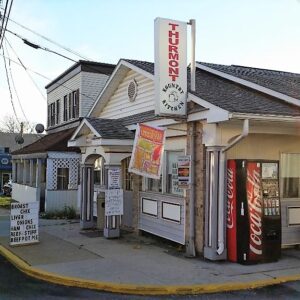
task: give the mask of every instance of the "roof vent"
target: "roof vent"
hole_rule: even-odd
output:
[[[128,96],[129,101],[131,102],[135,101],[137,95],[138,87],[137,83],[135,79],[134,79],[129,82],[127,90]]]

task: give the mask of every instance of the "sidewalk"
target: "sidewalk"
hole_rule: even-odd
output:
[[[226,262],[212,262],[197,258],[189,259],[177,248],[148,237],[136,237],[132,234],[124,233],[120,239],[109,240],[102,237],[100,231],[80,231],[78,221],[52,220],[40,220],[40,243],[35,245],[14,247],[8,246],[9,226],[9,219],[0,210],[0,254],[4,255],[20,269],[31,276],[57,283],[123,293],[142,294],[185,294],[217,292],[258,287],[287,281],[300,279],[300,250],[294,249],[285,249],[279,262],[247,266]]]

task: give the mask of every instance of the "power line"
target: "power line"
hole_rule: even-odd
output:
[[[9,60],[9,65],[8,63],[10,74],[11,79],[13,88],[14,88],[15,94],[19,104],[20,108],[25,119],[28,124],[29,124],[28,118],[27,118],[22,105],[18,94],[17,91],[14,81],[12,73],[11,64],[10,58]],[[7,54],[8,58],[9,57],[9,53],[5,42],[4,47],[5,45],[5,50]],[[6,37],[5,40],[6,42]]]
[[[35,71],[31,70],[24,66],[24,65],[11,45],[7,39],[6,37],[5,39],[9,46],[12,50],[16,56],[19,62],[14,61],[4,55],[1,56],[3,56],[8,59],[9,59],[14,63],[19,65],[23,67],[26,71],[30,71],[50,81],[53,80],[43,75],[42,74]],[[97,97],[95,98],[91,97],[88,95],[79,91],[79,94],[88,98],[94,101],[98,100],[97,99]],[[61,84],[59,85],[65,88],[70,91],[72,91],[74,90],[64,84]],[[31,77],[29,73],[27,72],[27,74]],[[44,95],[43,96],[45,99]]]
[[[48,77],[47,77],[44,75],[29,68],[27,68],[27,70],[47,80],[52,80]],[[21,63],[17,62],[9,57],[4,55],[0,53],[1,56],[5,58],[11,62],[20,66],[23,67],[23,65]],[[7,39],[6,40],[7,42]]]
[[[85,60],[90,60],[90,59],[84,56],[78,52],[75,51],[67,47],[62,45],[47,37],[21,24],[16,21],[9,18],[10,22],[11,22],[23,28],[40,37],[57,46],[79,57]]]
[[[77,61],[62,54],[50,49],[39,45],[32,42],[16,33],[12,32],[12,31],[7,29],[6,31],[14,35],[20,39],[22,39],[25,44],[35,49],[41,49],[48,52],[58,55],[66,59],[67,59],[76,63]]]
[[[26,67],[18,56],[17,54],[7,39],[6,40],[6,41],[9,46],[16,56],[19,61],[21,65],[24,69],[26,72],[26,73],[37,89],[41,95],[44,99],[46,102],[47,100],[43,93],[40,89],[39,86],[38,86],[33,78],[27,70],[27,67]]]
[[[13,101],[12,93],[10,84],[9,79],[7,67],[5,58],[4,57],[4,62],[6,74],[7,81],[9,89],[10,97],[11,102],[14,114],[18,123],[20,124],[20,122],[17,115]],[[2,47],[3,54],[4,56],[4,50]]]
[[[11,11],[12,3],[13,5],[13,0],[11,0],[7,16],[7,18],[4,13],[3,19],[1,31],[0,42],[0,50],[1,48],[5,34],[6,29],[9,17]],[[8,0],[6,3],[5,10],[7,7]],[[5,26],[4,24],[5,21]]]

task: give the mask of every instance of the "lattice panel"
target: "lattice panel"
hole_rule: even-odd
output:
[[[69,168],[69,184],[68,188],[71,189],[76,189],[78,188],[79,164],[80,160],[79,158],[59,159],[49,159],[48,157],[47,162],[47,189],[50,190],[57,190],[57,169],[60,168]]]

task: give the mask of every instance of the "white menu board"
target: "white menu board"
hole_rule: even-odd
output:
[[[120,173],[121,175],[120,170],[121,172],[120,168],[111,168],[109,169],[108,170],[108,189],[120,189]]]
[[[106,190],[105,193],[105,214],[106,216],[123,215],[123,190],[121,189],[113,189],[109,190]]]
[[[10,226],[10,245],[19,245],[37,243],[39,242],[39,232],[38,228],[39,214],[39,202],[32,202],[28,203],[11,203]]]

